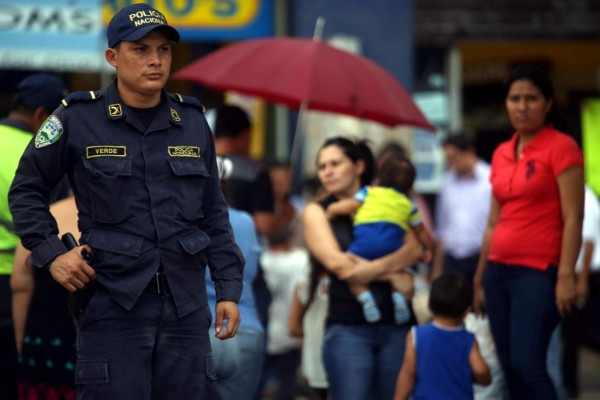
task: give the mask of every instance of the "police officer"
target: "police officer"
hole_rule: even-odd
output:
[[[102,91],[70,94],[44,123],[21,159],[9,196],[16,229],[25,247],[32,251],[31,260],[36,267],[48,268],[54,279],[71,292],[83,289],[91,293],[75,321],[78,333],[75,381],[80,399],[217,399],[208,333],[211,322],[204,281],[205,264],[210,267],[217,292],[216,334],[219,339],[234,337],[239,323],[238,301],[242,285],[243,258],[233,238],[226,205],[219,184],[213,139],[202,112],[203,108],[195,99],[166,92],[164,86],[168,78],[171,61],[171,42],[179,41],[179,35],[160,12],[146,4],[132,4],[113,15],[107,29],[108,43],[104,58],[116,69],[117,79]],[[82,245],[68,252],[57,236],[56,223],[49,213],[47,191],[66,173],[71,182],[78,209]]]
[[[19,240],[13,229],[13,223],[8,204],[8,192],[21,156],[34,134],[45,120],[60,103],[66,92],[66,87],[63,81],[56,75],[45,73],[36,73],[28,76],[17,84],[16,92],[11,102],[9,113],[6,117],[0,120],[0,157],[2,161],[0,169],[0,399],[17,399],[17,357],[15,345],[15,338],[11,312],[11,294],[10,281],[14,258],[14,252]],[[68,192],[68,187],[62,185],[56,189],[54,201],[63,198]]]

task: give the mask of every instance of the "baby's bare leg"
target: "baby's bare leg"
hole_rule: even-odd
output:
[[[403,294],[406,299],[411,299],[414,294],[414,277],[410,272],[401,271],[387,274],[386,278],[390,283],[392,287],[393,291],[399,292]]]
[[[412,273],[402,271],[394,273],[388,275],[388,279],[393,289],[392,298],[394,305],[394,315],[396,323],[401,324],[407,323],[410,319],[412,314],[409,306],[407,302],[414,294],[414,279]]]
[[[381,319],[381,315],[380,311],[372,294],[367,285],[359,283],[352,283],[348,282],[349,289],[350,291],[361,305],[363,310],[363,314],[367,322],[375,322]]]
[[[352,283],[348,282],[348,284],[350,291],[353,295],[355,297],[357,297],[362,293],[369,290],[368,286],[360,283]]]

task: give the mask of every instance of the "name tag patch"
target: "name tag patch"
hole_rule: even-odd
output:
[[[168,149],[169,156],[174,157],[188,157],[201,158],[201,152],[199,147],[193,146],[169,146]]]
[[[87,146],[86,149],[86,158],[91,159],[89,158],[104,157],[126,157],[126,146]]]

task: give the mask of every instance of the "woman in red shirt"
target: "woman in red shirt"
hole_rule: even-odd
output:
[[[541,70],[530,67],[520,67],[512,72],[507,84],[506,109],[511,123],[516,131],[511,139],[499,145],[492,158],[491,182],[493,193],[488,223],[484,235],[480,260],[474,280],[474,306],[477,313],[483,312],[485,291],[485,304],[499,359],[505,373],[512,399],[556,399],[557,395],[546,370],[546,355],[550,338],[560,318],[569,312],[575,300],[574,268],[581,242],[583,207],[583,156],[576,142],[569,136],[554,129],[559,119],[554,103],[552,82]]]

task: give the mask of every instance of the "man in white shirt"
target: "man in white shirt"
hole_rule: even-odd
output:
[[[436,221],[437,239],[434,259],[432,264],[431,279],[433,280],[443,272],[456,272],[464,275],[471,283],[477,266],[482,239],[488,216],[491,198],[491,187],[489,181],[490,165],[478,158],[472,140],[464,135],[450,135],[443,143],[443,149],[448,168],[443,177],[436,204]]]
[[[578,306],[563,320],[563,363],[562,367],[565,392],[569,398],[576,398],[579,392],[578,381],[578,354],[579,346],[584,343],[591,344],[595,341],[597,347],[600,343],[598,310],[600,309],[600,204],[596,195],[587,185],[585,191],[585,204],[582,237],[582,248],[576,265],[576,288],[578,300]]]

